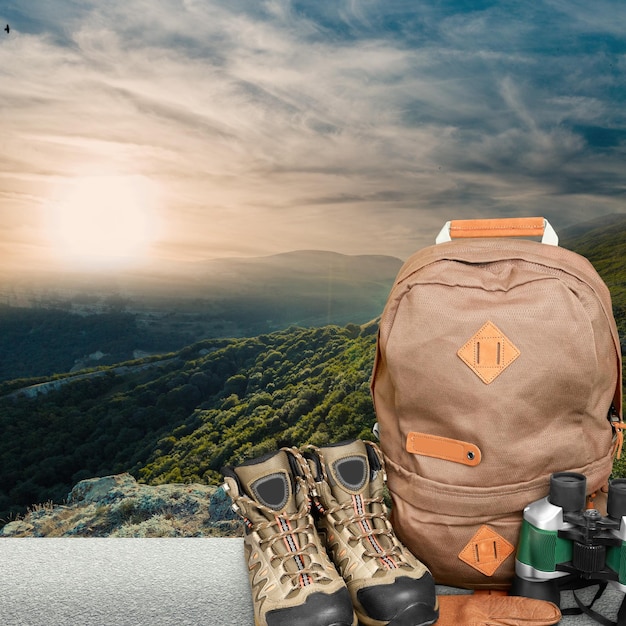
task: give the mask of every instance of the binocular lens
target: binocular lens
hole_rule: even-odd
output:
[[[614,519],[619,519],[626,515],[626,479],[615,479],[610,482],[609,487],[607,506],[607,510],[608,516]]]
[[[586,477],[582,474],[571,472],[559,472],[551,475],[550,480],[550,491],[549,500],[553,505],[561,507],[564,512],[574,512],[584,510],[586,502]]]

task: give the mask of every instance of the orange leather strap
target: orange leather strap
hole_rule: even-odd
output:
[[[484,219],[464,220],[454,220],[450,222],[450,238],[506,237],[543,236],[545,221],[543,217],[528,217],[523,218]]]
[[[481,451],[475,444],[439,436],[416,432],[410,432],[407,437],[406,448],[407,452],[414,454],[437,458],[470,466],[477,466],[481,461]]]

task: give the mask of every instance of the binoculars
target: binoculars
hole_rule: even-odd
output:
[[[606,581],[626,593],[626,479],[615,479],[609,483],[607,507],[607,516],[603,516],[597,509],[586,509],[586,477],[582,474],[571,472],[559,472],[551,475],[549,496],[528,505],[524,510],[515,566],[515,577],[509,594],[547,600],[560,606],[560,592],[559,579],[570,575],[590,581]]]

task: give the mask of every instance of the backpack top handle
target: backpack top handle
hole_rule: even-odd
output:
[[[547,220],[542,217],[526,217],[522,218],[480,219],[447,221],[435,240],[437,244],[451,241],[454,238],[515,237],[524,237],[541,236],[544,244],[558,246],[558,236]]]

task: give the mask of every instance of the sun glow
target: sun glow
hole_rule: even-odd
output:
[[[157,197],[155,186],[149,179],[139,176],[92,176],[79,178],[49,209],[47,229],[56,254],[66,263],[77,264],[81,267],[105,267],[135,264],[146,259],[150,246],[156,236],[156,225],[155,220]]]

